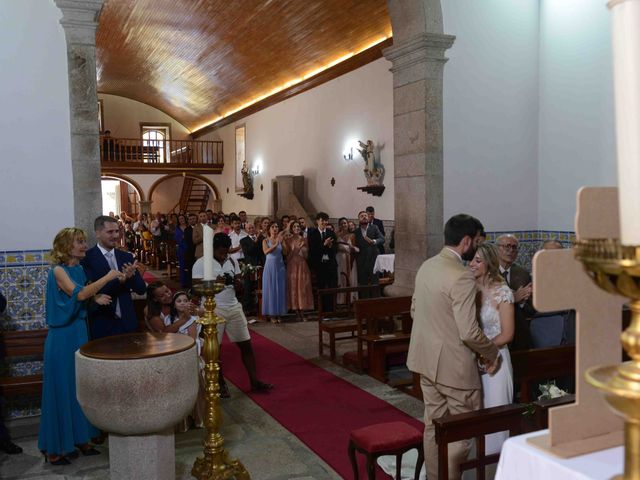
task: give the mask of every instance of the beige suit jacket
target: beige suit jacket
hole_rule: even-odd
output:
[[[193,243],[195,250],[195,259],[199,258],[203,256],[203,227],[201,223],[198,223],[192,227],[192,237]]]
[[[426,377],[433,382],[457,389],[473,389],[480,388],[481,384],[476,358],[476,353],[492,361],[498,356],[498,349],[484,334],[479,326],[476,315],[476,289],[474,276],[469,269],[465,267],[456,253],[445,247],[439,254],[425,261],[417,272],[411,310],[413,322],[407,365],[410,370]]]

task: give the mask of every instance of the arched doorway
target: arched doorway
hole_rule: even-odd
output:
[[[176,213],[182,210],[195,213],[202,210],[211,209],[215,211],[220,209],[220,197],[216,187],[208,178],[198,175],[186,174],[172,174],[164,176],[156,181],[150,188],[148,197],[152,204],[153,212],[170,213]]]
[[[131,180],[120,176],[112,175],[102,175],[101,179],[103,214],[108,215],[112,212],[116,215],[120,215],[121,212],[126,212],[128,216],[136,218],[140,211],[140,201],[144,199],[140,187]]]

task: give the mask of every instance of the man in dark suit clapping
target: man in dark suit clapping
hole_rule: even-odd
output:
[[[110,296],[114,300],[108,305],[98,305],[90,312],[91,338],[95,339],[125,333],[137,331],[138,323],[131,296],[131,290],[141,295],[145,293],[146,285],[137,269],[137,262],[130,253],[116,249],[119,235],[119,228],[115,219],[107,216],[98,216],[93,224],[98,244],[87,251],[85,257],[81,262],[89,281],[96,281],[112,269],[121,271],[126,275],[123,280],[115,279],[109,282],[99,292]]]
[[[316,216],[317,228],[310,229],[308,233],[308,239],[309,249],[308,262],[311,270],[315,272],[317,287],[318,289],[329,288],[336,288],[338,280],[336,255],[337,251],[337,238],[333,230],[327,228],[329,216],[324,212],[319,212]],[[330,296],[326,296],[322,298],[323,306],[323,311],[332,311],[332,300]]]
[[[379,253],[378,247],[384,244],[384,237],[376,225],[370,222],[366,211],[362,211],[358,213],[359,226],[354,233],[356,242],[359,252],[356,258],[358,286],[378,284],[378,277],[373,271],[376,259]],[[369,292],[363,291],[359,293],[360,298],[369,298]]]
[[[369,206],[365,209],[367,216],[369,224],[377,226],[383,238],[382,243],[378,244],[377,247],[381,255],[385,253],[384,243],[385,231],[383,223],[380,219],[375,218],[375,210],[373,206]]]
[[[264,255],[262,247],[262,237],[257,235],[255,225],[250,222],[246,222],[245,229],[247,235],[240,240],[240,246],[244,255],[243,262],[255,266],[264,266]],[[243,307],[245,312],[253,312],[255,309],[254,282],[250,275],[244,275]]]

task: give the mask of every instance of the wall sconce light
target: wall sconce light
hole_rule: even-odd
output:
[[[250,172],[252,176],[256,176],[260,174],[262,172],[263,168],[263,162],[261,158],[257,158],[254,162]]]
[[[343,154],[343,158],[346,160],[344,161],[349,161],[353,160],[353,147],[349,147],[349,149],[344,151]]]

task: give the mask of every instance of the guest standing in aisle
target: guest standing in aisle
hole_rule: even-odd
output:
[[[280,316],[287,314],[286,285],[286,271],[283,258],[282,241],[283,234],[279,232],[279,225],[275,222],[271,222],[268,227],[268,237],[263,240],[262,246],[265,257],[265,263],[262,281],[262,314],[274,323],[280,323]]]
[[[337,238],[334,232],[328,228],[328,215],[324,212],[319,212],[316,216],[317,228],[311,229],[308,234],[309,256],[309,266],[316,276],[317,289],[332,288],[337,288],[337,276],[338,274],[336,257],[337,249]],[[322,299],[322,307],[325,312],[331,311],[334,308],[332,299],[330,295],[325,295]]]
[[[284,242],[286,258],[287,288],[289,308],[295,311],[297,316],[298,320],[304,320],[304,311],[313,309],[314,305],[311,281],[311,274],[307,262],[308,249],[306,240],[301,234],[301,228],[298,220],[289,224],[291,234]]]

